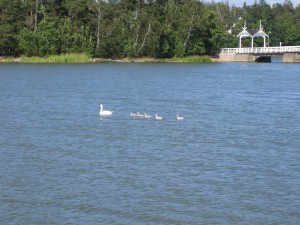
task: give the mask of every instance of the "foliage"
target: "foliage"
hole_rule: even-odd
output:
[[[11,63],[15,62],[15,58],[13,57],[0,57],[0,63]]]
[[[212,59],[206,56],[195,56],[191,57],[187,57],[179,58],[178,57],[170,59],[170,61],[179,62],[196,63],[211,63],[213,62]]]
[[[18,43],[16,34],[18,34],[22,26],[22,22],[24,17],[24,13],[20,4],[19,0],[0,0],[0,55],[17,55],[17,51]]]
[[[74,53],[84,53],[94,57],[111,58],[138,57],[169,58],[183,58],[196,55],[207,55],[212,56],[217,55],[221,47],[236,47],[238,43],[237,35],[246,20],[248,28],[254,29],[259,27],[259,21],[261,20],[266,33],[270,34],[270,46],[278,46],[280,42],[284,45],[300,45],[300,4],[295,8],[289,0],[285,0],[283,4],[278,3],[270,5],[264,0],[255,1],[252,6],[245,3],[243,7],[230,6],[226,3],[204,3],[198,0],[89,0],[0,0],[0,56],[38,56],[43,58],[50,55],[64,55]],[[256,45],[260,45],[262,40],[256,39]]]
[[[24,63],[86,63],[91,61],[91,58],[86,54],[77,54],[71,53],[73,54],[54,55],[50,55],[46,57],[41,57],[33,56],[31,57],[21,56],[21,60],[20,61]]]

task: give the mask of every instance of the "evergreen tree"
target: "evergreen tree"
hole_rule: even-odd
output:
[[[19,0],[0,0],[0,55],[14,55],[14,56],[18,55],[17,49],[18,45],[18,40],[17,35],[20,31],[23,25],[24,19],[24,12]]]
[[[278,46],[280,42],[284,45],[300,45],[300,6],[294,7],[290,0],[285,0],[283,4],[276,3],[271,6],[264,0],[256,0],[252,6],[244,3],[243,7],[229,6],[228,2],[222,3],[203,3],[197,0],[0,0],[0,55],[17,55],[22,54],[30,56],[36,55],[43,56],[51,54],[78,53],[85,52],[97,57],[113,58],[132,57],[159,57],[163,58],[178,57],[193,55],[214,55],[223,47],[237,47],[238,40],[235,36],[240,32],[245,20],[248,27],[253,29],[258,28],[261,20],[266,33],[270,35],[271,46]],[[259,38],[257,42],[263,42]]]

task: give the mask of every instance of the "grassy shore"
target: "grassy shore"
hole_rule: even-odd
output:
[[[21,56],[20,61],[22,63],[84,63],[91,62],[91,58],[86,54],[64,54],[62,55],[52,55],[45,57],[35,57],[37,56],[29,57]]]
[[[131,62],[136,62],[140,63],[147,62],[151,63],[156,62],[163,62],[186,63],[210,63],[218,61],[206,56],[196,56],[177,58],[162,59],[150,58],[132,58],[114,59],[110,59],[96,58],[92,59],[89,55],[85,54],[73,53],[74,54],[52,55],[45,57],[40,57],[34,56],[30,57],[22,56],[19,58],[0,58],[0,62],[5,62],[34,63],[86,63],[93,62],[97,63],[108,62],[124,62],[122,63]]]
[[[147,62],[153,63],[154,62],[172,62],[177,63],[175,62],[182,63],[210,63],[215,62],[218,60],[205,56],[190,56],[192,57],[173,58],[160,59],[154,58],[132,58],[114,59],[108,59],[96,58],[91,61],[96,62],[124,62],[122,63],[129,62],[136,62],[140,63]]]
[[[205,56],[189,56],[191,57],[177,58],[173,58],[166,60],[168,61],[173,62],[177,62],[194,63],[212,63],[214,60],[212,58]]]
[[[0,62],[9,63],[16,61],[15,60],[15,58],[11,57],[0,57]]]

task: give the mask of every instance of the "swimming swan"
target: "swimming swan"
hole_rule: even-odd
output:
[[[184,117],[177,115],[176,118],[178,120],[184,120]]]
[[[144,112],[144,116],[146,119],[150,119],[151,117],[151,115],[149,115],[145,113]]]
[[[158,120],[162,120],[163,118],[164,117],[158,116],[156,113],[155,115],[155,119]]]
[[[142,118],[144,118],[144,114],[139,114],[141,113],[137,112],[137,117]]]
[[[108,116],[112,115],[113,111],[105,110],[103,110],[103,106],[104,105],[100,104],[100,110],[99,115],[102,116]]]
[[[136,117],[138,115],[136,113],[132,113],[131,111],[130,116],[132,117]]]

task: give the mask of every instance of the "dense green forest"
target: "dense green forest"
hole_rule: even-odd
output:
[[[280,41],[284,45],[300,45],[300,6],[295,6],[288,0],[281,4],[270,5],[264,0],[254,1],[251,6],[244,3],[243,7],[229,6],[228,2],[222,3],[204,3],[198,0],[110,0],[106,1],[100,0],[0,0],[0,56],[38,56],[57,55],[71,53],[86,53],[93,57],[110,58],[139,57],[170,58],[197,55],[216,55],[221,47],[238,47],[237,35],[246,20],[248,28],[258,28],[260,19],[266,33],[270,35],[270,46],[278,46]],[[259,45],[261,40],[257,39],[255,44]]]

